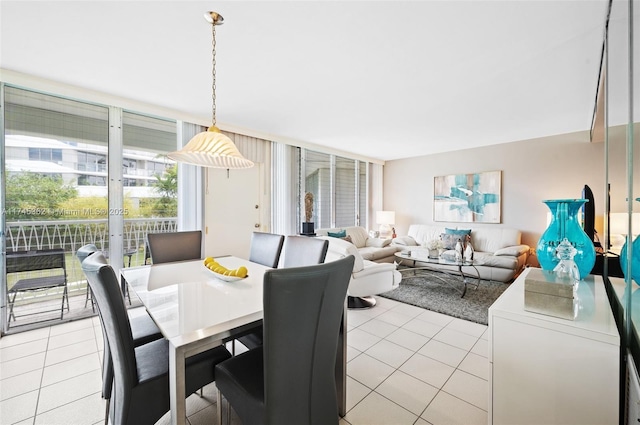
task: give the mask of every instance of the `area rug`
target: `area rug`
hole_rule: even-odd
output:
[[[466,320],[487,325],[488,321],[488,309],[491,305],[504,291],[510,285],[500,282],[481,280],[479,286],[475,289],[476,279],[471,279],[464,298],[460,298],[463,287],[460,277],[452,276],[436,272],[421,271],[421,275],[415,277],[409,272],[403,274],[403,279],[397,288],[388,292],[379,294],[379,296],[395,300]],[[447,280],[446,284],[440,279]],[[437,274],[438,278],[432,277]]]

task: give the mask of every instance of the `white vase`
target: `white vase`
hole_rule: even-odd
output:
[[[464,252],[464,261],[469,263],[473,262],[474,256],[474,251],[470,243],[467,243],[467,245]]]
[[[462,244],[460,240],[459,239],[455,246],[455,260],[458,261],[462,261],[463,257],[463,251]]]

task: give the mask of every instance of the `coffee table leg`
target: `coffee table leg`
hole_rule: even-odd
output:
[[[467,287],[467,277],[462,270],[463,265],[458,265],[458,269],[461,276],[463,280],[464,288],[461,297],[462,299],[466,293]],[[471,266],[476,272],[476,290],[479,285],[480,283],[480,275],[475,265],[471,264],[469,264],[465,266]]]
[[[462,293],[461,298],[464,298],[465,295],[467,290],[467,281],[466,276],[462,270],[462,265],[458,265],[458,270],[462,279],[464,288],[463,289]]]

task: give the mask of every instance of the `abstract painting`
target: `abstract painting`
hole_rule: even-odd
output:
[[[459,174],[434,177],[434,221],[443,222],[467,222],[500,223],[501,217],[501,170],[469,174]]]

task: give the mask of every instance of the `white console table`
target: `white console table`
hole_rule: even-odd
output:
[[[579,311],[574,321],[524,311],[524,279],[529,270],[525,270],[489,309],[489,359],[490,363],[489,392],[489,424],[515,425],[520,424],[540,425],[563,424],[618,424],[620,339],[601,276],[589,276],[579,284],[577,295],[579,302]]]

